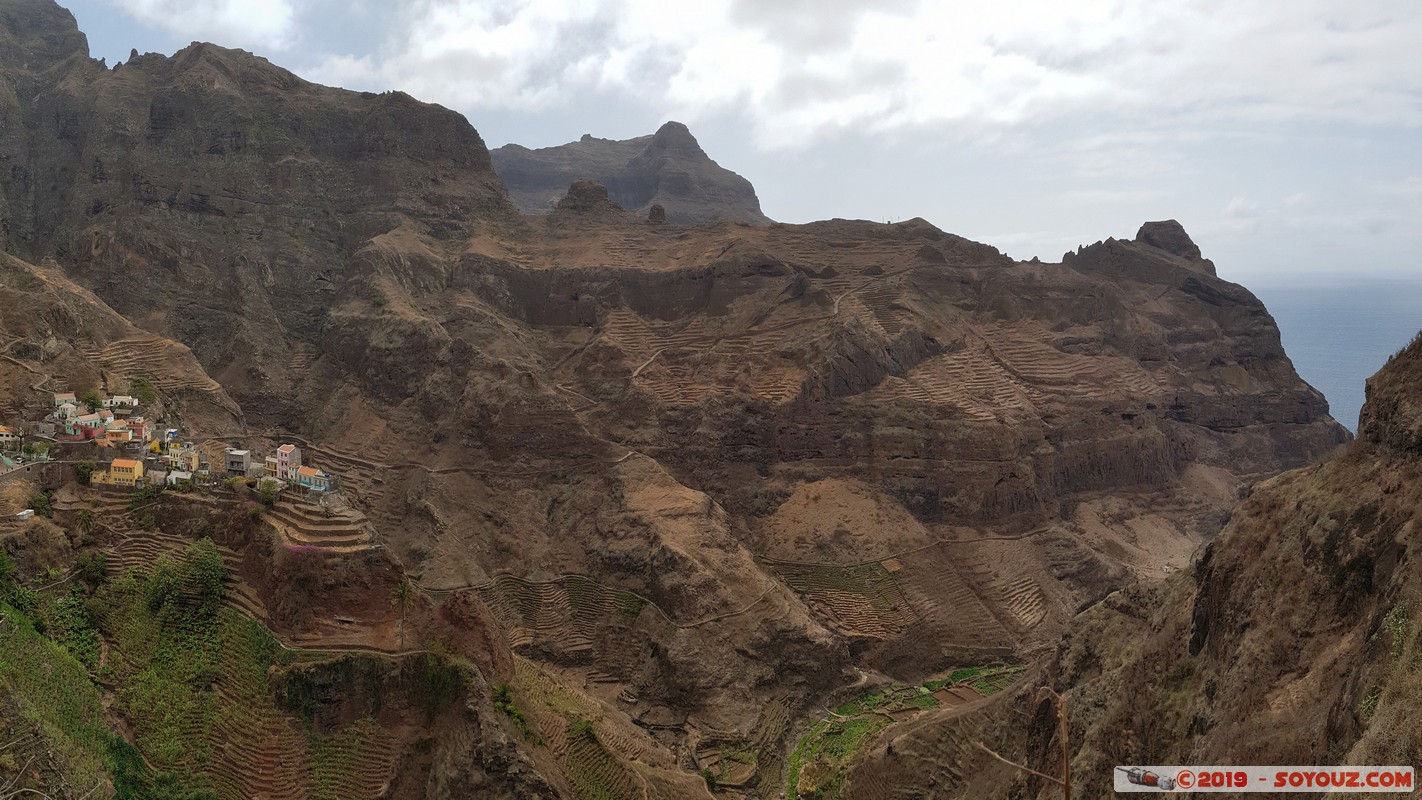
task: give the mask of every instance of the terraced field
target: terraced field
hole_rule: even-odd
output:
[[[883,639],[899,638],[918,619],[918,615],[900,586],[897,577],[880,563],[846,566],[810,564],[766,560],[767,564],[780,574],[787,585],[805,598],[806,602],[823,609],[844,632]]]
[[[212,734],[213,760],[209,772],[221,800],[240,800],[259,797],[275,800],[304,800],[311,786],[310,756],[306,739],[272,704],[268,682],[268,666],[276,660],[278,652],[274,639],[254,623],[229,616],[223,631],[222,648],[223,652],[222,671],[214,686],[219,701],[219,710]]]
[[[335,733],[312,735],[310,745],[311,759],[312,800],[375,800],[386,795],[385,788],[394,771],[395,753],[393,737],[373,720],[364,718]]]
[[[1044,338],[1035,338],[1018,328],[998,327],[986,329],[984,335],[993,355],[1007,370],[1025,381],[1046,391],[1070,391],[1075,398],[1094,399],[1122,391],[1137,395],[1148,395],[1160,391],[1159,383],[1134,360],[1118,357],[1084,355],[1064,352]]]
[[[639,778],[604,747],[590,725],[584,722],[574,722],[568,726],[566,760],[568,778],[579,800],[644,800],[645,792]]]
[[[222,635],[222,671],[214,685],[219,707],[212,733],[213,759],[208,771],[221,800],[264,798],[271,800],[372,800],[382,795],[395,767],[395,742],[389,733],[370,719],[360,720],[332,733],[308,733],[295,719],[276,707],[269,682],[269,667],[289,659],[262,625],[226,612]]]
[[[555,646],[564,654],[592,656],[599,627],[614,615],[641,609],[642,601],[632,595],[614,590],[583,576],[568,575],[549,581],[530,581],[510,575],[500,575],[477,589],[481,598],[491,610],[509,637],[511,646],[518,649],[537,643]]]
[[[839,797],[845,800],[913,800],[923,797],[923,786],[932,786],[945,793],[963,789],[975,778],[1012,770],[982,752],[976,744],[984,738],[985,717],[980,710],[972,710],[932,726],[932,735],[899,736],[895,739],[893,757],[880,756],[857,761],[845,774]]]
[[[992,654],[1005,657],[1011,650],[1015,638],[984,603],[977,588],[964,578],[964,568],[971,569],[971,564],[962,564],[962,558],[953,553],[951,544],[943,543],[914,553],[913,557],[902,559],[902,568],[897,576],[905,597],[919,615],[922,635],[918,639],[940,644],[946,654],[959,654],[970,651],[980,656]]]
[[[955,719],[960,714],[971,718],[979,702],[1006,687],[1022,674],[1022,668],[1014,666],[966,667],[924,684],[892,687],[869,692],[844,703],[823,718],[813,721],[797,742],[787,770],[786,799],[812,797],[827,800],[852,797],[879,798],[895,797],[892,780],[906,777],[871,767],[862,767],[862,755],[874,747],[880,733],[890,725],[934,715]],[[954,744],[944,764],[958,779],[967,754],[956,752],[960,742]],[[925,784],[918,782],[915,791],[921,792]]]
[[[79,348],[87,360],[100,365],[110,373],[127,378],[143,377],[156,388],[171,393],[186,391],[215,394],[221,391],[221,386],[203,372],[189,353],[163,338],[151,336],[138,336],[113,342],[101,348],[91,346]]]
[[[364,516],[357,512],[345,510],[328,513],[321,507],[304,501],[282,500],[274,505],[265,517],[276,528],[284,543],[295,547],[314,548],[327,554],[347,554],[364,552],[378,547],[373,533]]]

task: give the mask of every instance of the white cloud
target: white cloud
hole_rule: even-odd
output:
[[[191,40],[211,41],[228,46],[243,47],[254,50],[280,50],[292,44],[295,28],[295,11],[291,0],[109,0],[143,23],[155,26]]]
[[[1274,0],[1192,0],[1171,4],[1132,0],[1047,1],[913,0],[871,6],[847,0],[717,0],[680,4],[651,0],[512,0],[496,4],[472,0],[419,0],[392,12],[390,34],[379,53],[326,56],[305,72],[322,81],[373,88],[397,88],[457,108],[546,109],[594,91],[629,96],[685,121],[729,111],[747,116],[757,144],[771,149],[799,147],[844,130],[879,133],[903,130],[945,131],[956,135],[1100,115],[1188,130],[1209,124],[1344,120],[1352,123],[1422,125],[1422,70],[1415,69],[1415,43],[1422,40],[1422,7],[1410,0],[1381,0],[1344,7],[1330,0],[1300,0],[1283,6]],[[120,0],[129,6],[179,8],[175,0]],[[226,23],[229,14],[200,13]],[[230,11],[236,2],[206,6]]]
[[[1242,197],[1234,197],[1228,201],[1224,209],[1224,213],[1226,217],[1238,219],[1246,219],[1258,216],[1259,210],[1257,203],[1247,200]]]

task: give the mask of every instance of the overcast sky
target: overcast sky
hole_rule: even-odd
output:
[[[919,215],[946,230],[997,246],[1015,257],[1058,261],[1063,251],[1110,236],[1130,238],[1144,219],[1178,218],[1225,277],[1255,286],[1325,283],[1368,276],[1422,278],[1422,3],[1413,0],[1072,0],[875,0],[497,0],[59,0],[74,12],[95,56],[124,61],[132,48],[169,54],[196,39],[251,50],[313,81],[361,90],[398,89],[464,113],[492,147],[512,141],[534,147],[570,142],[584,133],[619,139],[649,133],[669,118],[686,122],[712,157],[754,182],[767,215],[790,223],[833,217],[900,220]]]

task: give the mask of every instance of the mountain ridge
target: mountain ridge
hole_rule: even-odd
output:
[[[667,121],[653,134],[625,140],[600,139],[588,134],[568,144],[536,149],[509,143],[489,153],[513,200],[525,214],[545,214],[572,182],[585,179],[605,184],[613,201],[634,213],[646,215],[654,205],[663,207],[668,221],[677,225],[729,220],[764,225],[771,221],[762,213],[752,183],[712,161],[684,123]]]
[[[677,223],[620,207],[606,183],[565,180],[551,214],[520,214],[477,131],[458,114],[396,93],[373,95],[314,86],[250,54],[201,44],[105,70],[72,52],[34,72],[16,61],[0,65],[0,92],[26,100],[0,127],[0,155],[27,176],[0,189],[13,253],[52,267],[162,349],[188,354],[238,411],[210,432],[214,443],[250,447],[298,441],[310,462],[339,475],[349,513],[334,521],[284,505],[263,528],[234,486],[220,538],[241,558],[236,587],[271,628],[289,637],[390,643],[397,627],[389,588],[406,577],[419,595],[398,624],[408,660],[438,650],[469,659],[470,692],[435,742],[410,726],[382,744],[381,778],[405,797],[596,795],[632,798],[700,796],[703,770],[749,796],[776,797],[804,722],[854,695],[947,676],[964,664],[1031,663],[1053,648],[1076,610],[1136,581],[1179,569],[1220,530],[1242,491],[1347,442],[1322,397],[1295,375],[1267,309],[1246,289],[1218,278],[1172,235],[1152,243],[1106,239],[1052,263],[1021,262],[925,222]],[[274,544],[282,530],[336,530],[358,518],[375,546],[306,564]],[[47,0],[0,0],[0,15],[42,8],[39,52],[58,56],[77,41]],[[705,155],[680,128],[636,145],[640,175],[663,175],[663,159]],[[327,712],[345,725],[365,700],[359,685],[317,670]],[[141,562],[148,535],[116,521],[113,554]],[[22,341],[21,298],[0,319]],[[477,772],[475,754],[498,754],[499,774]],[[236,747],[230,769],[267,764]],[[272,717],[301,733],[317,718]]]

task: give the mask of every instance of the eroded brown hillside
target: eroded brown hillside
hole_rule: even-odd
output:
[[[1417,512],[1422,506],[1422,467],[1412,434],[1419,424],[1421,337],[1369,380],[1362,429],[1373,432],[1325,463],[1281,475],[1255,486],[1190,569],[1165,582],[1142,582],[1117,591],[1073,621],[1057,654],[1019,695],[976,718],[943,718],[888,733],[849,780],[845,797],[909,797],[935,780],[944,797],[1058,797],[1059,789],[991,762],[974,744],[983,740],[1049,774],[1060,773],[1050,705],[1033,698],[1035,684],[1051,685],[1069,698],[1073,780],[1085,797],[1109,794],[1114,766],[1126,764],[1416,765],[1422,753],[1418,714],[1422,580],[1416,568]]]
[[[476,662],[529,713],[530,736],[486,715],[449,733],[471,754],[493,746],[516,749],[517,780],[424,762],[405,796],[453,797],[478,785],[513,793],[536,782],[566,796],[696,796],[704,768],[737,793],[773,797],[784,787],[784,761],[805,713],[870,687],[930,678],[955,666],[1024,659],[1055,642],[1074,610],[1139,577],[1157,577],[1187,564],[1251,483],[1325,455],[1347,437],[1283,354],[1272,318],[1247,290],[1219,278],[1178,226],[1153,222],[1134,239],[1097,242],[1055,264],[1018,262],[919,220],[893,225],[838,220],[802,225],[666,225],[620,210],[597,183],[578,182],[547,217],[516,213],[476,131],[457,114],[397,94],[365,95],[316,86],[249,54],[197,43],[170,57],[142,55],[110,70],[89,59],[71,17],[47,1],[0,0],[0,59],[3,157],[12,169],[0,210],[10,250],[58,267],[115,311],[112,334],[74,329],[78,358],[130,378],[160,372],[153,359],[182,342],[201,365],[171,374],[218,382],[233,425],[209,433],[244,445],[299,440],[311,461],[342,475],[350,515],[331,522],[279,510],[242,574],[257,596],[245,611],[287,633],[391,644],[388,570],[399,568],[419,582],[431,638]],[[260,547],[270,535],[328,545],[330,566],[302,615]],[[6,332],[18,345],[39,334],[5,316]]]

